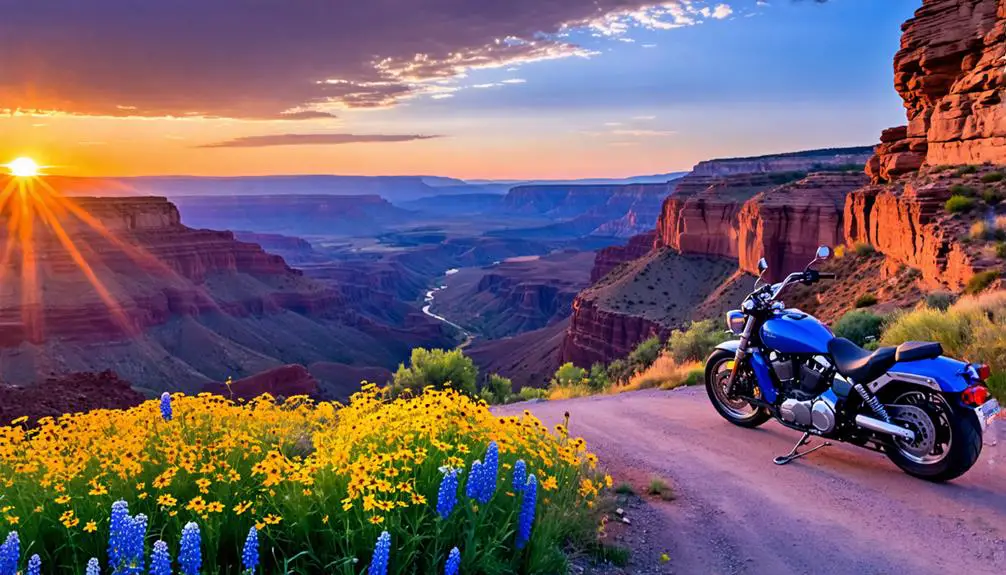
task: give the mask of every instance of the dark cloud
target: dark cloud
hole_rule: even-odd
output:
[[[355,143],[398,142],[432,139],[442,137],[435,135],[381,135],[329,134],[279,134],[275,135],[250,136],[198,146],[203,148],[256,147],[299,145],[329,145]]]
[[[696,23],[701,8],[719,3],[678,0],[271,0],[250,2],[246,0],[0,0],[0,110],[57,110],[77,114],[123,116],[202,116],[268,120],[323,118],[320,107],[384,107],[429,89],[431,80],[448,78],[471,66],[490,66],[583,53],[582,49],[564,42],[557,33],[566,25],[599,22],[603,33],[623,33],[629,27]]]

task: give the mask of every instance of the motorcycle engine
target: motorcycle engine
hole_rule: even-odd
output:
[[[835,406],[829,401],[818,396],[827,389],[834,374],[833,370],[826,360],[819,358],[801,358],[773,353],[770,357],[772,367],[782,386],[786,400],[780,405],[780,415],[784,421],[808,428],[812,426],[822,433],[830,432],[835,426]]]

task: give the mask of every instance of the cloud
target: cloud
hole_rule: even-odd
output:
[[[612,135],[635,137],[663,137],[675,134],[677,132],[670,131],[637,129],[628,129],[624,130],[614,130],[610,132]]]
[[[179,0],[138,2],[134,0],[48,0],[44,2],[0,0],[0,54],[3,58],[0,76],[0,110],[24,114],[53,112],[122,117],[217,117],[256,120],[312,120],[328,118],[341,109],[387,107],[431,92],[431,86],[479,68],[513,69],[528,62],[574,57],[589,57],[597,53],[570,41],[572,30],[589,29],[603,36],[623,37],[633,29],[659,30],[698,24],[704,3],[693,0],[495,0],[379,0],[332,2],[297,0],[249,3],[245,0]]]
[[[373,134],[367,135],[345,134],[277,134],[271,135],[248,136],[197,146],[203,148],[239,148],[302,145],[332,145],[358,143],[403,142],[439,138],[443,136],[435,135],[389,135]]]
[[[651,115],[642,115],[640,116],[635,116],[631,118],[632,120],[637,121],[648,121],[655,120],[657,116]]]
[[[728,17],[733,14],[733,10],[729,5],[725,4],[717,4],[712,12],[711,17],[715,19],[724,19]]]

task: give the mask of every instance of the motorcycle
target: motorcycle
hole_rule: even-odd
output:
[[[780,466],[832,444],[827,441],[804,451],[798,451],[814,437],[845,442],[884,453],[894,464],[912,476],[936,482],[945,481],[961,476],[975,464],[982,450],[984,431],[1003,413],[984,382],[990,377],[990,367],[945,357],[939,342],[907,342],[897,346],[866,350],[846,338],[836,337],[829,328],[812,316],[797,309],[787,309],[779,298],[787,287],[797,284],[812,285],[822,280],[835,279],[835,274],[817,271],[814,266],[830,258],[831,250],[823,245],[803,271],[790,274],[777,284],[762,282],[768,266],[764,258],[758,263],[760,274],[753,291],[743,301],[740,309],[726,313],[727,329],[738,338],[718,345],[705,362],[705,380],[708,396],[719,414],[734,425],[753,429],[772,419],[804,434],[790,452],[774,460]]]

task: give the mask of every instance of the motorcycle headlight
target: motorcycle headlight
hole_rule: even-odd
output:
[[[738,310],[732,310],[727,312],[726,317],[727,328],[735,335],[741,335],[745,329],[746,319],[742,312]]]

